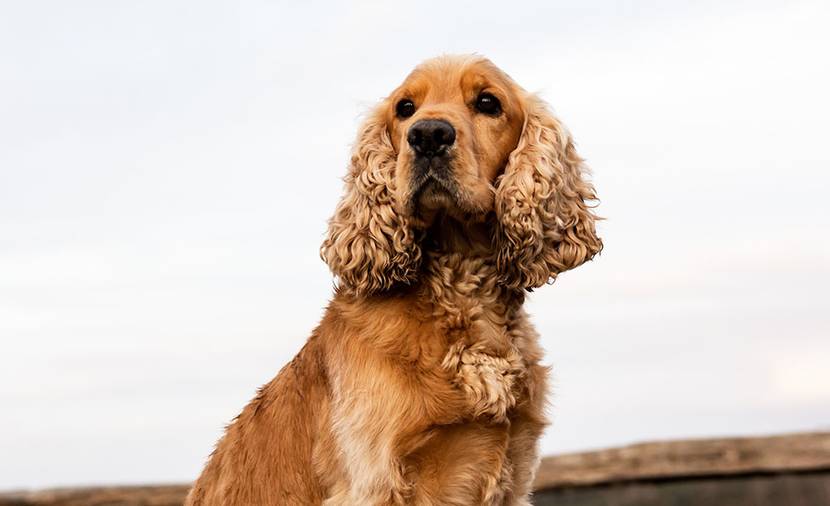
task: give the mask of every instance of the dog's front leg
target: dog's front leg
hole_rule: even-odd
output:
[[[505,501],[505,506],[531,506],[529,498],[532,491],[533,482],[539,463],[539,441],[545,428],[548,423],[544,411],[546,399],[548,369],[538,364],[529,365],[527,370],[525,388],[511,417],[508,457],[512,464],[513,475],[512,480],[513,486]]]
[[[387,506],[408,504],[411,486],[406,477],[400,453],[401,431],[413,424],[415,402],[411,399],[400,379],[401,375],[390,362],[378,357],[373,357],[357,367],[353,363],[346,367],[338,367],[332,378],[331,430],[338,447],[338,454],[348,482],[339,487],[340,492],[326,500],[325,506],[355,505]]]

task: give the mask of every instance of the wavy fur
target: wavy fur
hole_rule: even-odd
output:
[[[421,258],[421,250],[407,218],[397,212],[393,197],[395,176],[395,153],[382,114],[378,109],[362,125],[351,159],[351,164],[346,178],[344,195],[330,221],[327,236],[321,248],[321,256],[344,287],[360,294],[367,294],[390,289],[397,283],[409,284],[415,279]]]
[[[496,199],[496,213],[501,226],[496,229],[495,244],[499,269],[505,283],[512,288],[535,288],[555,279],[559,273],[572,269],[589,260],[602,249],[602,241],[596,236],[595,217],[589,203],[597,199],[593,187],[585,178],[586,172],[582,160],[576,153],[571,136],[556,118],[551,115],[542,101],[533,95],[525,98],[525,123],[522,136],[516,149],[511,155],[504,174],[497,184]]]

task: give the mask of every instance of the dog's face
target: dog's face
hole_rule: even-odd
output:
[[[399,212],[411,214],[414,223],[428,224],[438,212],[443,211],[458,218],[481,217],[493,210],[496,178],[503,173],[510,154],[516,148],[522,129],[524,115],[518,90],[507,76],[486,59],[434,59],[416,68],[385,102],[387,127],[396,153],[396,196]]]
[[[541,286],[563,272],[591,259],[603,246],[595,231],[591,203],[596,197],[568,132],[539,99],[523,90],[488,60],[478,57],[439,57],[417,67],[396,90],[373,111],[362,125],[352,156],[344,194],[331,221],[320,254],[340,280],[340,287],[362,297],[416,282],[423,271],[424,247],[435,247],[435,242],[424,243],[425,232],[449,222],[435,220],[441,213],[464,225],[473,222],[487,233],[479,233],[475,250],[455,254],[474,254],[497,267],[502,285],[517,290]],[[453,224],[443,233],[462,234],[473,229]]]

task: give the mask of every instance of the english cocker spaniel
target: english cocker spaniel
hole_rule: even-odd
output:
[[[546,375],[537,335],[522,307],[526,292],[552,281],[560,273],[584,263],[601,250],[591,206],[596,197],[569,134],[540,99],[522,89],[487,59],[474,57],[439,57],[421,64],[369,116],[360,129],[345,182],[345,192],[330,222],[320,254],[340,281],[321,322],[297,356],[264,386],[226,431],[188,497],[187,505],[527,505],[538,460],[538,440],[545,426]]]

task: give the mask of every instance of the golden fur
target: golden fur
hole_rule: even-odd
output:
[[[596,198],[568,133],[537,97],[530,95],[486,59],[475,57],[442,57],[423,63],[369,115],[360,131],[347,177],[344,195],[332,219],[320,253],[340,281],[322,321],[298,355],[259,393],[228,428],[188,497],[187,505],[528,505],[531,484],[538,460],[537,442],[545,426],[546,376],[537,335],[522,308],[525,293],[592,258],[601,248],[589,203]],[[451,179],[444,187],[430,181],[420,188],[413,186],[413,151],[407,144],[406,131],[421,119],[442,119],[455,127],[456,139],[449,152]],[[483,91],[496,97],[501,104],[500,114],[482,114],[474,105]],[[410,99],[417,109],[411,117],[396,115],[396,103]]]

